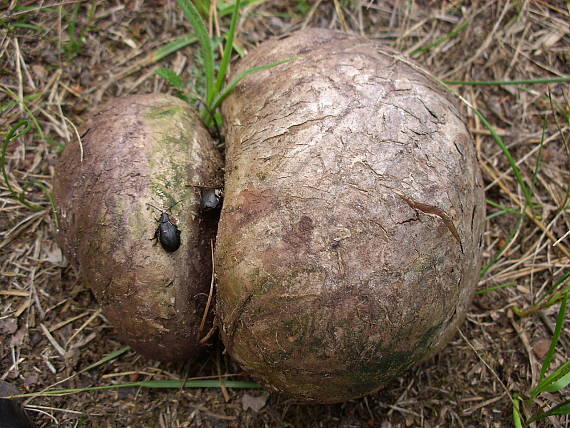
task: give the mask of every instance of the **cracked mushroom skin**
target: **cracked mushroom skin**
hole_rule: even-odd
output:
[[[154,94],[112,99],[88,120],[82,132],[82,144],[69,143],[59,158],[54,179],[54,193],[59,221],[58,240],[68,259],[79,268],[82,280],[91,288],[105,315],[123,340],[144,356],[165,361],[178,361],[192,358],[199,353],[198,335],[211,280],[211,241],[215,236],[215,226],[198,216],[200,193],[189,184],[221,184],[222,159],[206,129],[202,125],[198,116],[186,103],[174,97]],[[180,232],[180,247],[169,253],[153,238],[159,225],[160,212],[148,204],[166,210]]]
[[[236,66],[235,75],[253,67],[293,57],[298,59],[245,78],[223,104],[226,132],[225,198],[219,226],[216,252],[217,314],[223,340],[229,353],[252,375],[269,389],[303,401],[330,403],[356,398],[374,392],[408,368],[434,354],[449,341],[464,317],[479,277],[484,216],[484,194],[473,141],[458,108],[445,89],[400,54],[362,37],[328,30],[312,29],[260,45]]]

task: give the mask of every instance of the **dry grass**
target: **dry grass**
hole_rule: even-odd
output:
[[[506,144],[531,191],[532,205],[495,140],[477,115],[467,110],[486,183],[487,199],[512,211],[489,218],[485,236],[485,262],[490,263],[501,250],[503,255],[484,274],[479,288],[509,285],[477,296],[461,332],[442,353],[398,379],[379,394],[340,405],[302,406],[272,395],[260,411],[242,410],[249,396],[261,396],[263,392],[226,389],[152,390],[132,388],[28,399],[27,404],[38,426],[133,427],[341,426],[346,427],[447,426],[496,427],[512,425],[512,393],[528,391],[537,381],[541,363],[553,332],[558,304],[548,308],[534,306],[569,269],[570,95],[568,83],[531,85],[457,86],[459,92],[469,104],[481,111]],[[0,134],[3,139],[20,120],[29,120],[31,131],[9,143],[5,160],[8,180],[17,193],[34,180],[25,198],[36,210],[24,206],[2,181],[0,188],[0,379],[14,384],[23,392],[37,392],[76,374],[57,387],[71,388],[147,379],[170,379],[240,372],[218,345],[204,360],[182,366],[159,364],[130,352],[89,372],[76,373],[120,347],[89,291],[85,289],[53,241],[55,226],[47,196],[54,163],[62,144],[77,144],[76,126],[101,102],[113,96],[170,90],[153,70],[165,65],[190,78],[197,68],[192,45],[157,62],[156,48],[191,30],[173,1],[3,1],[0,13]],[[423,66],[442,79],[467,81],[550,78],[570,75],[570,10],[564,1],[372,1],[368,2],[280,0],[245,9],[239,30],[238,46],[248,48],[272,35],[284,34],[307,25],[345,29],[365,34],[414,56]],[[566,328],[552,367],[570,359],[570,345]],[[538,404],[547,408],[563,399],[559,394],[541,394]],[[557,417],[535,426],[569,426],[568,417]],[[502,209],[489,205],[487,214],[497,214]],[[16,5],[35,8],[17,12]],[[528,317],[515,315],[529,308]]]

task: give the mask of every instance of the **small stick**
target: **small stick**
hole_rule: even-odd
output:
[[[213,296],[214,286],[214,280],[215,276],[214,269],[214,253],[213,242],[211,239],[211,251],[212,269],[210,289],[206,306],[203,315],[198,333],[198,338],[200,338],[206,322],[207,316],[209,311]],[[210,335],[210,331],[206,336]],[[203,338],[199,343],[202,343]]]

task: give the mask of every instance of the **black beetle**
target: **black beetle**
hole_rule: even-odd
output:
[[[160,217],[157,221],[159,224],[152,239],[150,240],[155,240],[159,241],[164,250],[168,252],[174,252],[180,247],[181,243],[181,237],[180,239],[181,232],[172,221],[170,215],[162,210]],[[154,205],[153,208],[158,209]]]
[[[170,216],[167,213],[163,212],[160,217],[158,221],[159,225],[156,230],[153,239],[157,239],[161,244],[165,251],[170,252],[174,252],[179,248],[181,244],[181,240],[180,236],[181,232],[176,225],[172,223]]]
[[[18,395],[21,393],[14,386],[4,381],[0,381],[0,427],[25,428],[35,428],[36,426],[29,418],[18,399],[9,399],[5,396]]]
[[[200,203],[200,207],[201,211],[205,213],[212,212],[220,210],[222,205],[223,199],[223,191],[220,189],[207,189],[202,192]]]

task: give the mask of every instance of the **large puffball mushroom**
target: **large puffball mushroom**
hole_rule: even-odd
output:
[[[269,389],[308,402],[338,402],[369,394],[445,345],[464,318],[478,280],[484,217],[482,181],[472,140],[465,121],[447,90],[404,56],[363,37],[321,29],[309,29],[259,46],[236,66],[234,76],[254,67],[292,57],[299,59],[246,77],[223,104],[226,132],[225,196],[217,238],[215,264],[218,281],[217,314],[225,347],[244,369]]]

